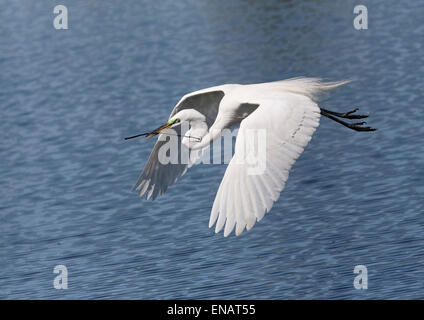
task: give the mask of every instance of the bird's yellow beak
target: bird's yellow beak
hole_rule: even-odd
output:
[[[151,132],[138,134],[134,136],[124,138],[124,140],[127,140],[142,136],[145,136],[146,138],[150,138],[155,136],[159,134],[163,131],[171,127],[175,124],[180,122],[180,120],[178,119],[172,119],[174,120],[170,120],[165,124],[156,129]]]
[[[171,127],[172,125],[172,123],[167,123],[154,130],[148,135],[147,134],[146,138],[150,138],[155,136],[157,135],[164,130],[165,130]]]

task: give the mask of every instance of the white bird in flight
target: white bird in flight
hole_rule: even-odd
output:
[[[310,140],[320,121],[320,114],[356,131],[374,131],[375,129],[363,126],[364,122],[349,123],[339,119],[362,119],[368,116],[356,114],[357,109],[344,113],[334,112],[318,107],[317,102],[320,93],[330,90],[344,84],[349,81],[325,82],[316,78],[293,78],[280,81],[248,85],[228,84],[209,88],[187,94],[177,104],[172,111],[166,124],[151,132],[125,138],[129,139],[140,136],[150,137],[164,134],[170,128],[176,130],[180,143],[192,152],[207,148],[215,139],[220,138],[222,130],[230,128],[240,124],[233,157],[229,163],[216,195],[211,211],[209,227],[215,226],[216,233],[224,229],[224,236],[228,236],[234,228],[236,235],[240,235],[245,228],[249,230],[269,212],[283,189],[292,166]],[[184,174],[192,163],[172,163],[162,164],[158,158],[159,149],[167,141],[159,138],[155,145],[145,166],[133,189],[139,189],[139,196],[155,199],[158,195],[162,194]],[[265,164],[263,173],[254,175],[248,174],[248,166],[242,158],[246,156],[242,149],[246,139],[246,130],[266,130],[265,142],[260,140],[256,143],[266,145]],[[189,131],[182,132],[183,123],[188,124]]]

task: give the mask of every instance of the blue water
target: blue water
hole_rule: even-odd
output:
[[[0,0],[0,106],[1,110],[0,171],[0,298],[19,299],[231,299],[397,299],[424,298],[424,145],[423,140],[424,6],[421,0],[402,2],[393,0],[367,1],[170,1],[10,1]],[[140,199],[130,191],[146,161],[154,142],[149,140],[125,141],[121,138],[162,124],[179,98],[187,92],[224,83],[254,83],[283,79],[293,76],[318,76],[333,80],[349,78],[356,81],[334,92],[320,104],[330,110],[346,111],[357,107],[371,114],[369,124],[380,129],[373,133],[356,133],[324,118],[311,142],[293,168],[286,187],[271,212],[249,232],[225,238],[207,227],[213,199],[225,170],[225,165],[201,165],[193,168],[161,197],[152,202]],[[357,4],[368,5],[369,30],[356,31],[353,26],[353,7]],[[67,5],[69,30],[55,30],[53,9],[56,4]],[[68,268],[68,290],[55,290],[53,267],[62,264]],[[365,265],[368,270],[368,290],[356,290],[353,285],[355,265]]]

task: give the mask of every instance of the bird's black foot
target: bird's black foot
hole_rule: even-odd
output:
[[[331,115],[333,115],[341,118],[350,119],[361,119],[366,118],[369,116],[367,115],[363,115],[353,114],[359,110],[359,108],[355,108],[355,109],[344,113],[340,113],[324,109],[320,109],[323,111]]]
[[[377,129],[370,127],[366,127],[362,126],[367,123],[366,122],[362,122],[350,123],[343,121],[337,118],[336,117],[348,119],[363,119],[368,117],[368,115],[363,115],[353,114],[360,109],[356,108],[356,109],[343,113],[340,113],[324,109],[321,108],[321,114],[332,120],[341,124],[353,130],[358,131],[374,131]]]

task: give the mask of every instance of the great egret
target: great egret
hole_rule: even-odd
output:
[[[249,230],[270,210],[282,191],[292,166],[310,140],[319,122],[321,114],[355,131],[375,131],[370,127],[364,127],[365,122],[348,123],[339,119],[362,119],[368,116],[356,114],[357,109],[344,113],[339,113],[319,108],[316,102],[319,94],[344,84],[349,81],[331,82],[324,82],[316,78],[293,78],[280,81],[248,85],[230,84],[213,87],[187,94],[179,101],[172,111],[166,124],[151,132],[127,138],[128,139],[142,135],[150,137],[160,134],[160,138],[169,127],[175,129],[182,145],[193,151],[208,147],[212,141],[220,137],[222,130],[240,124],[240,128],[237,138],[234,155],[230,162],[217,192],[211,211],[209,228],[216,223],[215,232],[219,232],[224,227],[224,236],[228,236],[235,227],[237,236],[245,229]],[[142,172],[132,190],[139,189],[139,195],[154,199],[183,175],[192,163],[172,163],[162,164],[158,159],[158,153],[165,140],[158,139]],[[262,129],[267,131],[266,137],[256,143],[266,145],[265,155],[266,167],[262,174],[248,175],[246,162],[241,161],[245,154],[242,150],[242,144],[246,139],[245,132],[250,129]],[[183,123],[187,124],[188,130],[182,131]]]

